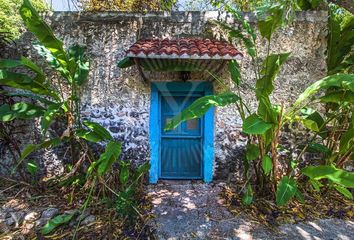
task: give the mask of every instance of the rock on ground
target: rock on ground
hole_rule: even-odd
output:
[[[30,233],[30,231],[39,231],[48,221],[56,216],[62,213],[60,209],[53,206],[32,206],[17,199],[13,199],[0,206],[0,238],[8,236],[3,234],[8,234],[10,235],[15,233],[22,234],[21,236],[24,236]],[[81,221],[80,226],[87,225],[95,221],[96,217],[92,215],[90,209],[86,209],[83,214],[79,214],[70,222],[69,226],[74,228],[78,224],[79,220]],[[73,209],[64,211],[65,214],[72,214],[78,212],[78,209]]]
[[[156,216],[151,224],[156,230],[157,238],[162,240],[193,239],[237,239],[248,240],[260,239],[319,240],[321,239],[326,240],[334,239],[347,240],[354,239],[354,222],[337,219],[325,219],[294,224],[284,224],[279,227],[279,232],[274,232],[269,230],[258,224],[249,221],[243,217],[234,217],[223,204],[223,200],[219,195],[223,185],[222,183],[207,184],[203,183],[187,181],[163,181],[158,184],[149,186],[149,194],[152,198],[153,207],[152,213]]]

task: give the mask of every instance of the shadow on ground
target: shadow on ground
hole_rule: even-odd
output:
[[[325,240],[334,239],[348,240],[353,239],[354,233],[354,222],[337,219],[322,219],[311,222],[306,222],[294,224],[286,224],[279,226],[278,231],[273,231],[268,229],[257,223],[248,221],[245,217],[240,216],[236,217],[232,215],[224,205],[224,201],[219,195],[224,183],[219,183],[207,184],[198,182],[182,181],[162,181],[155,185],[149,186],[149,194],[152,199],[153,206],[152,213],[156,216],[152,224],[156,229],[157,239],[240,239],[244,240],[253,239],[291,239],[317,240],[321,239]]]

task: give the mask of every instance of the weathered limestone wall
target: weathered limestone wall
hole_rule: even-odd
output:
[[[112,133],[114,137],[122,141],[124,150],[123,158],[140,162],[149,160],[149,125],[150,87],[144,83],[135,67],[122,70],[115,64],[125,56],[125,50],[138,39],[155,37],[159,38],[196,37],[212,37],[219,38],[223,37],[211,22],[211,20],[221,20],[232,21],[230,17],[219,12],[183,12],[138,14],[110,12],[106,13],[74,13],[58,12],[49,18],[57,35],[62,38],[67,46],[77,43],[85,45],[91,62],[91,70],[88,82],[83,93],[83,112],[84,116],[102,124]],[[276,80],[273,100],[287,106],[291,104],[299,93],[310,83],[325,75],[326,70],[325,59],[327,24],[327,12],[300,12],[293,23],[276,33],[271,48],[271,52],[292,52],[290,59],[281,70],[280,77]],[[241,136],[241,122],[235,107],[231,106],[216,110],[215,126],[215,177],[230,178],[229,172],[235,168],[241,160],[242,148],[245,142],[245,138]],[[254,76],[250,63],[250,58],[246,57],[241,61],[242,73],[244,79],[242,92],[252,108],[256,108],[255,98],[250,86],[255,84]],[[149,74],[150,79],[157,81],[170,81],[176,77],[172,74]],[[27,37],[19,47],[25,47],[24,51],[29,55],[33,54],[33,50],[29,49]],[[258,44],[261,50],[260,55],[264,56],[266,48],[265,40],[260,39]],[[220,88],[215,84],[216,92]],[[228,77],[227,70],[223,76]],[[241,52],[246,52],[240,47]]]

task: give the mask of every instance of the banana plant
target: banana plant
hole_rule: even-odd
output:
[[[244,45],[251,60],[256,78],[255,94],[258,101],[258,107],[256,112],[250,112],[248,107],[242,100],[239,88],[241,80],[240,68],[236,61],[230,61],[229,66],[230,76],[236,88],[237,96],[234,101],[228,101],[230,94],[225,94],[203,97],[197,100],[173,119],[166,129],[173,129],[181,122],[193,118],[201,117],[211,106],[224,106],[230,104],[235,104],[243,121],[242,131],[249,136],[244,161],[245,179],[248,184],[243,199],[245,204],[251,204],[254,194],[264,192],[266,185],[274,194],[278,206],[284,205],[294,197],[302,202],[303,198],[294,179],[295,161],[289,159],[288,170],[278,170],[278,141],[283,125],[299,118],[296,114],[306,105],[314,94],[320,90],[345,85],[346,90],[352,88],[352,75],[342,74],[330,76],[319,81],[308,88],[298,99],[290,109],[284,109],[284,106],[271,103],[270,96],[274,89],[273,82],[283,64],[289,57],[291,53],[270,53],[270,47],[273,33],[286,23],[289,11],[305,7],[297,2],[294,7],[282,3],[268,4],[256,10],[258,28],[261,36],[267,40],[267,55],[264,60],[259,58],[256,42],[257,37],[253,28],[242,16],[240,12],[226,5],[224,9],[231,14],[235,20],[241,23],[242,29],[237,29],[225,23],[217,22],[228,34],[230,42],[237,39]],[[305,125],[314,129],[322,136],[326,133],[321,127],[324,121],[319,118],[320,114],[315,112],[303,116],[302,121]],[[333,44],[337,44],[336,49],[347,54],[349,50],[346,41],[351,38],[352,33],[348,33],[350,24],[348,18],[341,26],[341,36],[344,36],[339,45],[333,40]],[[328,92],[321,100],[329,102],[345,98],[349,102],[352,97],[352,92],[341,89]],[[350,131],[344,135],[342,146],[351,146]],[[314,149],[316,148],[328,152],[325,147],[311,142],[309,146]],[[251,184],[250,168],[253,163],[255,184]],[[351,57],[342,58],[338,57],[332,62],[341,62],[344,58],[346,64]],[[349,159],[348,152],[352,149],[346,149],[345,159]],[[217,98],[218,102],[209,100]],[[200,106],[204,106],[202,112]]]
[[[42,234],[48,234],[58,227],[70,221],[77,212],[82,214],[91,202],[96,188],[100,186],[106,190],[100,192],[111,192],[123,204],[116,209],[122,213],[134,207],[134,199],[138,181],[149,170],[149,165],[145,164],[139,167],[133,175],[128,175],[123,161],[120,161],[120,189],[114,190],[117,186],[109,187],[106,179],[121,154],[121,143],[114,140],[110,133],[98,123],[80,119],[80,89],[87,82],[89,70],[89,62],[85,55],[84,47],[77,45],[64,49],[62,41],[55,37],[52,30],[43,20],[28,0],[24,0],[20,9],[20,13],[27,29],[34,34],[38,41],[32,44],[35,49],[60,76],[54,82],[49,80],[42,69],[28,58],[22,56],[20,60],[0,60],[0,84],[12,89],[1,93],[9,96],[18,97],[26,100],[12,104],[4,104],[0,106],[0,119],[4,123],[18,119],[22,120],[39,118],[42,141],[37,144],[28,144],[23,150],[17,165],[14,170],[32,153],[40,149],[54,148],[62,144],[69,143],[73,161],[70,172],[59,178],[59,186],[74,186],[82,174],[76,177],[85,159],[88,164],[87,172],[82,168],[85,172],[83,184],[90,189],[85,202],[81,208],[73,214],[64,214],[51,219],[41,230]],[[66,129],[56,137],[48,133],[52,123],[57,120],[62,121],[64,119]],[[98,143],[98,142],[106,144],[105,150],[98,158],[93,154],[89,143]],[[26,69],[30,74],[19,73],[15,71],[19,67]],[[32,168],[37,168],[31,160]]]
[[[331,3],[328,8],[329,14],[328,29],[329,27],[328,44],[328,51],[327,62],[328,76],[314,83],[305,90],[298,98],[294,105],[294,109],[298,114],[293,119],[300,122],[312,134],[312,138],[308,142],[301,150],[297,160],[306,152],[314,152],[323,156],[320,165],[304,167],[301,171],[308,178],[314,190],[320,191],[321,187],[327,186],[336,190],[348,199],[354,199],[348,188],[353,188],[352,184],[354,181],[353,174],[343,169],[346,165],[351,164],[354,160],[354,80],[353,67],[354,57],[352,46],[354,39],[353,29],[354,25],[354,16],[347,11]],[[325,111],[320,112],[310,107],[317,105],[322,105]]]
[[[230,61],[228,69],[233,83],[236,88],[236,93],[231,92],[210,96],[200,98],[179,114],[167,125],[167,129],[175,128],[180,122],[193,118],[201,117],[211,106],[224,106],[230,104],[235,104],[243,121],[242,131],[248,135],[248,142],[244,162],[246,183],[248,181],[247,190],[243,199],[245,204],[250,204],[253,198],[252,195],[257,192],[256,190],[261,191],[267,182],[273,182],[274,186],[270,189],[275,193],[275,189],[280,175],[277,171],[277,155],[278,139],[281,128],[284,122],[284,111],[281,106],[271,103],[270,96],[274,88],[273,82],[279,72],[281,67],[291,54],[289,53],[270,53],[270,47],[272,35],[277,28],[283,25],[286,9],[284,5],[277,4],[257,12],[258,22],[258,28],[262,36],[268,41],[267,56],[263,59],[259,58],[256,42],[257,36],[251,24],[243,18],[241,13],[227,5],[225,6],[225,10],[231,14],[235,20],[241,23],[242,29],[237,29],[232,26],[222,22],[217,22],[223,30],[227,32],[230,42],[239,39],[245,47],[252,61],[252,65],[256,78],[255,94],[258,101],[258,108],[256,112],[251,112],[242,99],[240,88],[241,76],[239,64],[235,61]],[[250,166],[253,166],[257,176],[251,176]],[[252,178],[256,179],[253,186],[252,182]],[[260,189],[254,189],[258,185]]]
[[[299,160],[305,152],[314,152],[322,155],[321,161],[319,166],[309,166],[302,169],[302,173],[311,179],[310,181],[315,190],[319,190],[322,185],[317,181],[321,179],[327,179],[330,187],[332,187],[349,199],[353,198],[347,188],[353,188],[353,185],[342,184],[342,176],[347,176],[354,182],[353,174],[349,173],[342,168],[354,160],[354,74],[344,74],[343,73],[328,76],[314,83],[305,90],[298,98],[294,105],[295,109],[299,109],[298,115],[292,119],[301,123],[313,135],[302,149],[296,160]],[[326,110],[325,112],[319,112],[309,107],[317,104],[323,105]]]
[[[319,166],[310,166],[306,167],[301,170],[303,174],[309,178],[312,186],[315,191],[320,191],[320,188],[324,186],[320,181],[326,179],[328,184],[330,188],[334,188],[336,190],[345,197],[349,199],[353,200],[353,196],[349,189],[354,187],[354,173],[341,169],[337,168],[332,165],[321,165]]]
[[[57,38],[50,27],[46,24],[33,7],[29,0],[24,0],[20,8],[20,14],[28,30],[33,33],[37,40],[33,45],[39,55],[43,57],[49,65],[60,75],[56,81],[49,80],[42,69],[32,61],[26,57],[22,57],[18,60],[0,60],[0,84],[16,90],[9,90],[3,93],[9,96],[13,96],[22,97],[25,101],[15,103],[11,105],[7,104],[0,105],[0,120],[5,122],[17,119],[27,119],[40,118],[40,130],[43,141],[38,144],[30,144],[25,147],[19,160],[18,165],[33,152],[43,148],[52,148],[64,143],[70,143],[73,165],[81,163],[80,150],[88,149],[87,142],[107,142],[108,152],[103,154],[100,159],[101,164],[96,168],[100,177],[106,172],[118,157],[120,152],[120,143],[116,142],[107,130],[100,125],[96,123],[88,121],[81,121],[80,116],[80,92],[81,88],[86,82],[88,78],[89,68],[90,64],[85,54],[85,50],[83,46],[75,45],[65,49],[62,41]],[[52,134],[47,134],[53,121],[65,119],[66,129],[58,136],[50,138]],[[30,74],[21,73],[13,71],[20,67],[26,69]],[[109,158],[105,158],[104,154],[109,154],[109,152],[115,152],[114,157]],[[87,156],[91,162],[94,162],[93,156]]]

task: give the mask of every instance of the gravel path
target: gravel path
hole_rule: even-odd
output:
[[[189,181],[168,181],[149,186],[149,193],[152,198],[154,207],[152,211],[155,216],[152,224],[156,228],[156,232],[158,239],[222,239],[285,239],[294,240],[298,239],[315,240],[323,239],[324,240],[336,239],[347,240],[354,239],[354,221],[346,221],[338,219],[323,219],[310,222],[306,222],[295,224],[285,224],[280,226],[278,234],[269,230],[256,223],[252,223],[241,217],[234,217],[223,204],[223,200],[218,196],[222,188],[222,183],[205,184],[203,183],[193,183]]]

